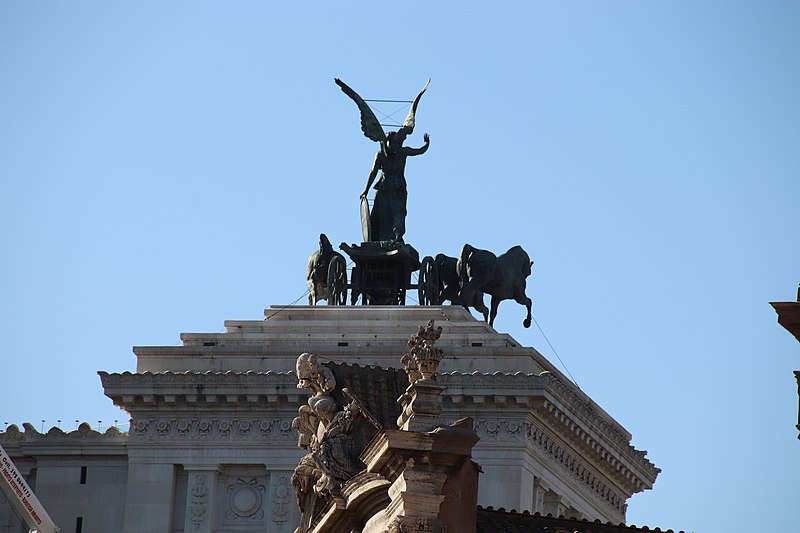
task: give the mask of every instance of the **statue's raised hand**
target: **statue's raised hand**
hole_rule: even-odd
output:
[[[426,144],[428,144],[430,139],[428,132],[423,135],[423,139]]]

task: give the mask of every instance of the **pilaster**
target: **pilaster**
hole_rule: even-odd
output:
[[[545,493],[543,500],[543,510],[544,514],[552,514],[554,517],[565,516],[568,506],[561,495],[551,491]]]
[[[270,472],[269,495],[270,500],[269,503],[270,507],[269,526],[268,530],[272,533],[290,533],[294,531],[295,524],[299,523],[300,516],[297,510],[296,499],[291,482],[291,472]]]
[[[216,499],[217,484],[220,471],[218,467],[186,465],[185,469],[188,474],[188,484],[184,533],[211,533],[213,528],[212,513],[213,506]]]

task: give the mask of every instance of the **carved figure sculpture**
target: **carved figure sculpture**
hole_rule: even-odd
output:
[[[380,123],[368,105],[353,89],[337,78],[335,82],[358,106],[361,116],[361,128],[366,137],[380,144],[380,149],[377,153],[364,190],[361,196],[363,201],[380,170],[381,174],[375,186],[376,193],[370,217],[370,240],[375,241],[404,242],[407,195],[407,188],[404,173],[407,157],[424,154],[430,145],[429,136],[426,132],[423,137],[424,143],[420,148],[403,147],[404,140],[413,132],[415,124],[415,115],[418,104],[427,87],[430,80],[414,100],[402,126],[398,131],[385,133]]]
[[[298,412],[299,416],[293,421],[293,426],[299,431],[298,446],[304,449],[314,449],[319,439],[319,426],[326,427],[333,417],[337,409],[336,403],[330,394],[336,385],[336,381],[330,369],[319,364],[317,356],[310,353],[302,353],[296,361],[296,371],[298,378],[297,388],[310,390],[312,394],[305,406],[301,406]]]
[[[307,389],[312,393],[306,405],[301,406],[298,411],[299,416],[293,420],[293,425],[298,431],[298,446],[310,451],[301,459],[290,480],[296,492],[302,516],[300,531],[305,532],[317,507],[316,503],[319,498],[326,500],[337,494],[340,486],[363,470],[365,465],[357,458],[368,441],[381,426],[346,388],[340,390],[347,403],[341,407],[331,395],[336,386],[336,381],[330,369],[320,364],[315,354],[303,353],[297,358],[296,367],[298,379],[297,387]]]
[[[464,244],[457,266],[461,284],[460,302],[465,308],[474,307],[483,314],[484,318],[492,325],[496,317],[499,304],[502,300],[511,299],[527,307],[527,316],[523,323],[524,328],[531,327],[531,300],[525,295],[526,279],[530,275],[533,263],[526,252],[519,246],[515,246],[498,257],[491,252],[475,248],[468,244]],[[491,313],[487,316],[487,310],[481,299],[480,303],[475,297],[482,291],[491,295]]]
[[[331,260],[336,256],[340,257],[344,260],[343,255],[335,251],[326,235],[322,233],[319,238],[319,249],[312,253],[309,258],[306,273],[309,295],[308,297],[309,305],[316,305],[319,300],[329,300],[328,279],[328,271]]]

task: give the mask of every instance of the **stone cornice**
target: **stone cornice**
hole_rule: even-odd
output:
[[[571,441],[577,440],[587,452],[592,453],[604,462],[609,471],[616,472],[626,480],[627,489],[634,493],[651,488],[661,470],[646,458],[646,451],[637,450],[630,443],[630,438],[618,431],[616,423],[610,423],[608,419],[598,415],[595,409],[568,385],[551,375],[548,379],[547,391],[551,394],[545,402],[540,411],[552,420],[560,422],[556,427]],[[589,425],[582,427],[574,422],[576,415]]]
[[[797,302],[771,302],[770,305],[772,305],[778,315],[778,322],[800,342],[800,301]]]
[[[597,501],[616,514],[620,520],[624,521],[626,506],[626,499],[632,494],[623,494],[609,486],[593,468],[585,463],[567,448],[561,444],[544,430],[533,425],[527,425],[525,432],[527,442],[533,445],[540,452],[554,460],[576,481],[584,485],[588,492],[594,496]]]
[[[448,373],[439,375],[439,383],[446,387],[443,397],[457,406],[468,399],[477,407],[476,411],[491,410],[487,405],[488,401],[507,407],[516,405],[525,409],[534,408],[540,417],[566,441],[581,447],[609,477],[630,495],[651,488],[660,470],[646,458],[646,452],[637,450],[630,443],[627,433],[622,433],[614,422],[604,413],[597,410],[569,385],[564,383],[556,376],[547,372],[538,375],[521,373],[509,374]]]
[[[274,405],[278,404],[293,408],[307,397],[307,392],[296,388],[297,379],[293,372],[199,372],[129,373],[111,374],[100,371],[99,374],[106,394],[115,404],[128,410],[151,409],[161,405],[172,407],[189,406],[195,407],[199,404],[212,408],[223,406],[256,406],[266,404]]]
[[[151,372],[133,373],[127,371],[122,373],[109,373],[102,371],[98,371],[104,386],[108,385],[122,386],[133,385],[137,386],[173,384],[182,385],[213,384],[255,384],[262,385],[266,382],[285,384],[289,382],[296,383],[296,376],[294,372],[275,372],[271,371],[263,372],[235,372],[231,371],[221,372],[214,372],[210,371],[204,372],[161,372],[155,373]]]
[[[480,412],[494,409],[489,403],[507,408],[515,406],[527,414],[532,408],[538,417],[565,441],[581,449],[605,475],[629,495],[651,488],[660,470],[646,458],[646,453],[630,446],[629,436],[604,412],[598,409],[570,384],[547,372],[541,374],[465,373],[452,372],[440,374],[437,379],[445,389],[443,396],[446,403],[455,407],[470,401],[476,408],[476,416],[482,416]],[[152,420],[167,420],[157,412],[167,410],[163,415],[174,420],[190,420],[176,416],[180,410],[203,408],[210,414],[216,410],[259,410],[268,406],[293,409],[305,400],[307,394],[296,387],[297,379],[294,372],[229,372],[99,373],[106,393],[116,404],[134,414],[135,421]],[[150,414],[144,417],[135,415],[144,411]],[[232,419],[230,424],[237,424],[240,418]]]

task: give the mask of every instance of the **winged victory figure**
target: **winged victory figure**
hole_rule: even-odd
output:
[[[376,191],[372,209],[369,215],[369,228],[364,237],[366,241],[385,241],[402,244],[405,231],[405,225],[407,198],[407,189],[404,171],[407,157],[425,154],[430,144],[428,133],[423,134],[424,144],[419,148],[403,147],[404,140],[413,132],[415,124],[415,115],[418,104],[430,81],[425,86],[413,102],[404,123],[396,132],[392,131],[385,133],[377,118],[366,102],[351,88],[336,77],[335,82],[358,106],[361,116],[361,128],[366,137],[380,144],[380,149],[377,153],[364,190],[361,195],[362,206],[366,204],[366,195],[378,176],[374,187]]]

